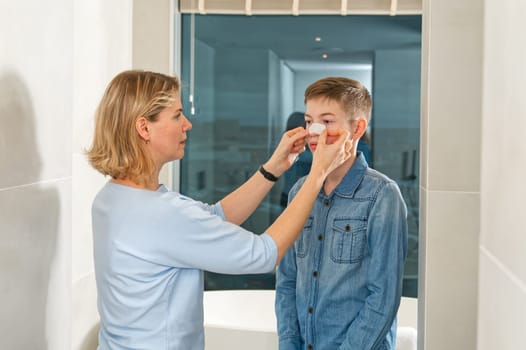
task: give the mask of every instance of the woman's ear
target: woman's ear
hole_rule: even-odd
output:
[[[362,137],[365,132],[367,128],[368,123],[366,119],[364,118],[359,118],[354,121],[352,128],[352,134],[351,136],[353,140],[357,140]]]
[[[148,143],[150,139],[149,129],[148,128],[148,121],[145,117],[141,116],[136,121],[135,126],[136,130],[141,138],[146,142]]]

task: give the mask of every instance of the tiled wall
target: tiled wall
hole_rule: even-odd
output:
[[[70,338],[71,224],[71,185],[72,181],[71,144],[73,76],[72,58],[73,52],[72,29],[73,4],[66,0],[43,2],[34,0],[2,1],[0,13],[0,349],[44,349],[68,350]]]
[[[526,78],[526,46],[524,42],[526,2],[509,0],[485,0],[484,75],[481,176],[481,209],[480,266],[478,350],[507,350],[524,348],[524,333],[526,321],[526,226],[524,222],[524,215],[526,192],[525,176],[526,170],[526,144],[523,139],[526,134],[526,88],[524,82]]]
[[[421,218],[419,279],[419,349],[432,350],[459,350],[476,349],[477,324],[478,254],[479,237],[481,114],[482,96],[482,58],[483,18],[481,2],[476,0],[424,0],[422,63],[421,170],[420,194]]]
[[[71,247],[72,253],[72,349],[87,350],[95,349],[98,319],[93,262],[91,226],[91,203],[95,194],[106,180],[92,169],[87,162],[83,151],[91,145],[94,112],[106,86],[111,78],[120,71],[131,68],[132,58],[132,2],[124,0],[103,1],[105,0],[87,1],[76,0],[75,4],[74,21],[74,77],[75,87],[73,99],[73,129],[72,156],[73,162],[72,201],[73,202],[72,225],[73,238]]]
[[[82,1],[58,0],[50,1],[23,0],[2,2],[0,16],[0,182],[0,349],[51,349],[56,350],[93,349],[95,327],[98,321],[91,249],[90,200],[104,180],[88,166],[82,150],[90,144],[94,108],[109,79],[117,72],[131,66],[131,6],[128,1]]]

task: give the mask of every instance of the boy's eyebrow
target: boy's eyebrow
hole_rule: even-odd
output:
[[[328,116],[335,116],[335,114],[331,112],[327,112],[323,113],[320,115],[321,117]],[[311,117],[313,116],[308,115],[310,114],[305,113],[305,117],[313,118]]]

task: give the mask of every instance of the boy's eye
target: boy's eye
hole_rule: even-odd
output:
[[[313,122],[310,120],[306,120],[305,123],[306,121],[306,125],[309,125]]]
[[[333,122],[332,120],[324,120],[325,125],[326,124],[329,124]]]

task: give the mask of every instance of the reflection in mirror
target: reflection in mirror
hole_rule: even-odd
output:
[[[304,112],[303,92],[308,85],[320,78],[328,76],[344,76],[361,81],[372,94],[373,102],[372,118],[368,130],[369,165],[397,181],[408,208],[409,240],[408,256],[404,273],[403,296],[417,297],[419,202],[418,196],[421,23],[421,16],[258,16],[196,15],[193,29],[191,15],[183,15],[182,63],[183,103],[188,115],[193,106],[196,114],[191,116],[193,125],[187,145],[187,152],[181,164],[181,192],[204,202],[214,203],[246,180],[268,156],[285,129],[288,116],[297,111]],[[275,274],[231,276],[206,273],[205,286],[207,290],[230,289],[275,289]],[[281,178],[270,194],[243,226],[252,232],[262,232],[282,211],[280,201],[285,181]],[[188,101],[190,83],[194,93],[192,104]]]

